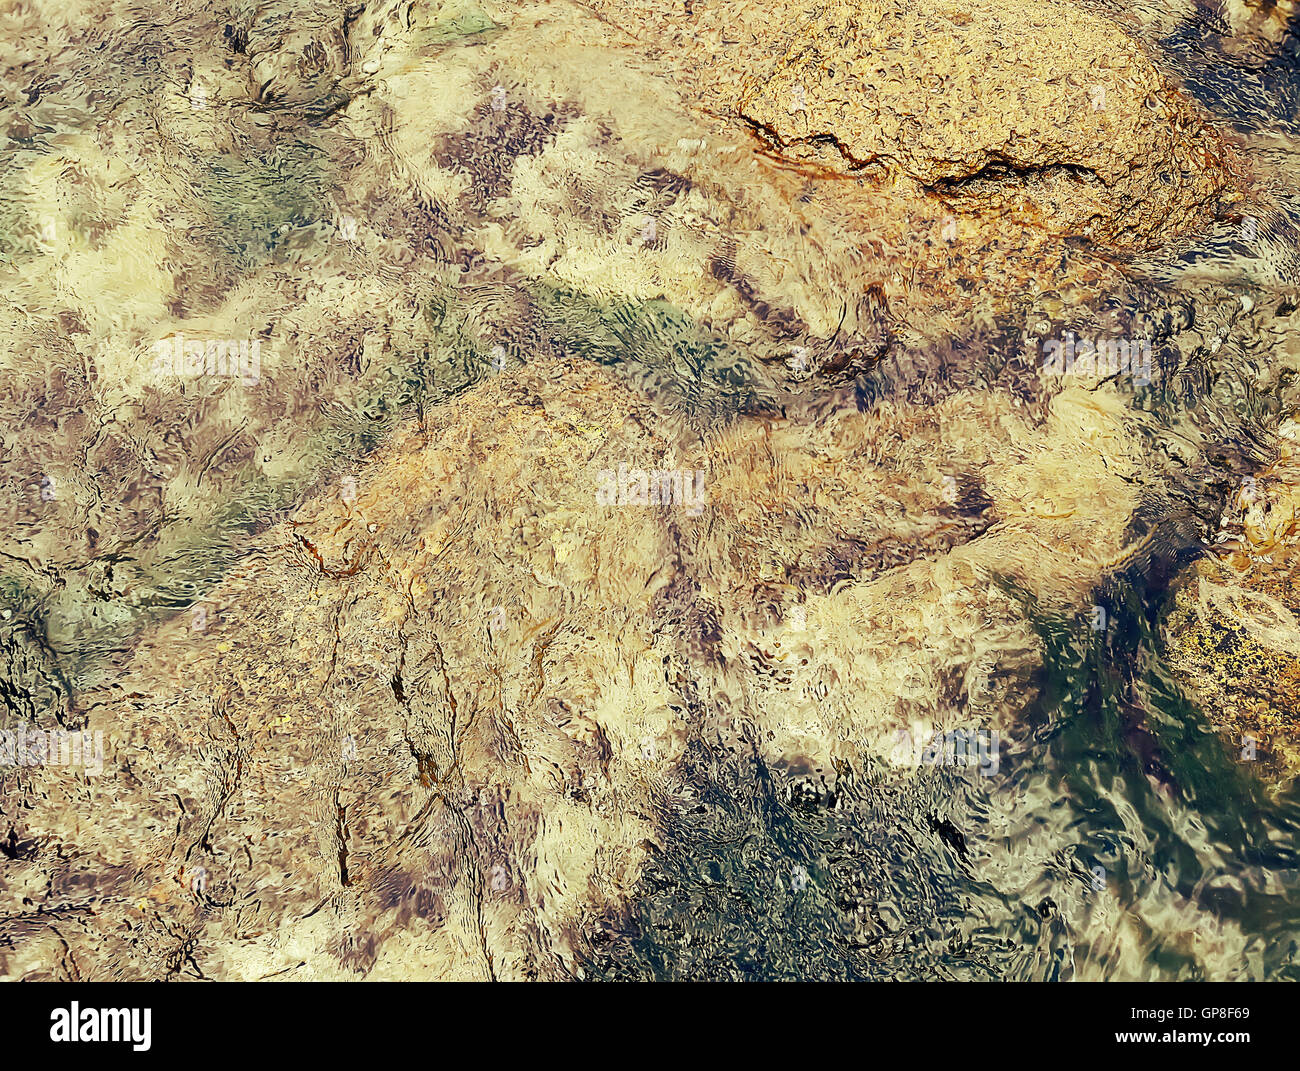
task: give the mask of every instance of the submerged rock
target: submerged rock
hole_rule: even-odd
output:
[[[273,5],[260,9],[253,19],[227,27],[227,46],[247,63],[248,92],[259,107],[270,109],[309,106],[327,107],[341,102],[340,85],[348,71],[347,20],[344,11],[327,5],[319,9],[277,10]]]
[[[201,606],[141,635],[122,674],[79,697],[87,731],[105,734],[103,774],[91,777],[54,764],[24,768],[2,782],[15,841],[0,907],[19,930],[41,928],[26,891],[41,886],[40,910],[68,917],[58,969],[41,939],[0,950],[0,972],[11,977],[566,977],[576,973],[591,936],[624,908],[667,813],[686,807],[695,789],[678,771],[684,752],[708,732],[791,778],[887,760],[901,731],[921,736],[967,724],[1009,733],[1031,692],[1039,644],[1012,589],[1062,585],[1055,540],[1081,538],[1059,504],[1090,492],[1117,501],[1133,462],[1105,406],[1063,395],[1046,425],[1023,420],[1004,395],[971,395],[939,407],[901,405],[775,422],[749,416],[702,435],[595,364],[539,359],[445,404],[267,534]],[[937,422],[954,431],[973,421],[998,429],[986,456],[958,458],[932,431]],[[1076,592],[1088,588],[1124,533],[1091,529],[1094,557],[1068,566]],[[1085,492],[1077,471],[1082,462],[1098,480]],[[979,463],[980,479],[954,465]],[[1076,429],[1098,429],[1081,447]]]
[[[436,413],[427,431],[390,446],[365,478],[333,487],[268,537],[208,601],[202,623],[190,613],[142,637],[124,674],[103,691],[90,724],[107,735],[110,760],[102,779],[44,766],[6,780],[6,800],[31,799],[35,808],[16,836],[37,846],[10,870],[4,912],[21,919],[28,911],[17,898],[40,873],[51,883],[43,907],[59,904],[80,919],[83,873],[94,872],[96,913],[67,928],[69,969],[91,977],[347,977],[532,977],[567,973],[577,908],[599,910],[626,890],[652,831],[645,815],[681,733],[662,638],[656,637],[650,608],[666,581],[664,531],[645,511],[617,511],[593,525],[592,468],[656,451],[655,436],[623,416],[636,405],[626,392],[589,371],[553,368],[492,386]],[[23,977],[51,969],[38,942],[0,953],[5,975]],[[68,844],[67,818],[83,809],[75,863],[54,852],[51,837]]]
[[[839,771],[877,772],[898,741],[965,726],[1037,746],[1024,711],[1049,689],[1047,648],[1080,629],[1097,584],[1133,560],[1137,511],[1161,512],[1167,472],[1149,437],[1172,403],[1157,389],[1076,367],[1067,381],[1041,374],[1038,341],[1069,332],[1160,337],[1206,314],[1159,291],[1160,316],[1129,320],[1089,304],[1121,270],[1079,236],[1136,248],[1209,220],[1238,178],[1191,106],[1110,23],[1068,5],[889,8],[657,3],[425,5],[394,2],[311,13],[277,2],[216,33],[206,10],[185,16],[194,41],[226,41],[209,93],[182,92],[193,63],[103,117],[67,106],[78,91],[23,78],[11,217],[40,238],[4,268],[19,298],[5,308],[13,344],[1,370],[15,414],[2,470],[9,496],[0,687],[12,715],[105,734],[101,776],[45,765],[0,770],[0,973],[8,977],[570,977],[612,928],[666,840],[689,861],[712,784],[769,785],[821,805]],[[1082,825],[1039,747],[1035,797],[999,796],[1001,828],[899,769],[923,825],[961,865],[993,859],[1005,918],[1051,894],[1072,928],[1111,940],[1107,918],[1126,918],[1115,958],[1079,970],[1142,972],[1153,931],[1201,934],[1203,920],[1156,884],[1098,911],[1058,887]],[[150,347],[169,335],[265,341],[257,383],[151,373]],[[114,85],[123,48],[66,85]],[[1194,956],[1222,972],[1241,960],[1236,945]],[[37,142],[55,113],[86,128]],[[920,861],[945,898],[959,901],[941,864]]]
[[[1229,499],[1213,554],[1197,562],[1178,582],[1170,611],[1163,625],[1167,662],[1176,679],[1247,767],[1270,781],[1290,779],[1300,772],[1300,473],[1293,450],[1289,450],[1261,477],[1248,477]]]
[[[945,2],[917,7],[884,1],[875,3],[831,3],[800,14],[796,39],[771,69],[761,69],[746,83],[738,113],[785,153],[853,173],[893,173],[973,209],[996,214],[1027,212],[1055,232],[1082,234],[1109,245],[1143,247],[1206,222],[1235,184],[1231,149],[1205,125],[1190,101],[1158,72],[1139,44],[1104,17],[1052,0]]]

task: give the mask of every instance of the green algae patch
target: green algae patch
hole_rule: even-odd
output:
[[[758,404],[768,382],[752,359],[666,300],[603,302],[576,290],[540,285],[533,291],[537,314],[550,339],[561,350],[603,365],[616,367],[643,390],[692,414],[703,415],[749,409]]]
[[[445,45],[460,42],[482,43],[499,33],[504,27],[494,21],[475,4],[455,2],[441,6],[437,20],[426,30],[415,39],[422,45]]]
[[[253,268],[266,264],[285,243],[287,232],[332,214],[327,204],[329,177],[324,150],[300,141],[272,149],[264,158],[255,160],[224,155],[208,163],[199,185],[212,210],[212,242],[240,267]]]
[[[279,437],[269,412],[245,432],[259,441],[258,452],[291,455],[293,460],[269,473],[250,461],[223,471],[227,489],[215,494],[187,485],[192,473],[168,485],[179,511],[148,540],[127,551],[60,567],[60,581],[42,592],[12,576],[0,581],[0,603],[27,611],[50,649],[56,653],[74,694],[101,684],[112,671],[114,653],[127,650],[141,631],[179,612],[189,612],[198,633],[212,610],[203,608],[206,595],[250,549],[256,537],[290,513],[305,497],[337,480],[411,418],[423,419],[427,411],[504,368],[504,363],[456,324],[449,297],[438,297],[425,312],[425,338],[410,341],[355,388],[354,396],[312,411],[305,426],[296,426],[291,436]]]

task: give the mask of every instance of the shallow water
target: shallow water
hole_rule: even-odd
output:
[[[1174,594],[1197,561],[1242,552],[1239,499],[1251,480],[1282,481],[1298,386],[1300,21],[1289,10],[1102,4],[1236,144],[1250,178],[1243,198],[1191,231],[1125,250],[1007,220],[958,207],[947,239],[948,203],[902,186],[861,187],[759,150],[753,131],[693,101],[653,4],[438,5],[232,7],[228,12],[6,3],[0,265],[12,345],[0,363],[6,391],[0,688],[8,721],[106,732],[108,777],[71,802],[23,816],[59,769],[0,771],[0,832],[14,889],[42,880],[74,907],[70,869],[98,876],[103,904],[81,920],[72,958],[87,975],[245,977],[282,969],[249,934],[277,931],[315,976],[538,975],[584,978],[1297,979],[1297,782],[1271,740],[1248,752],[1168,666],[1166,624]],[[303,636],[370,665],[397,714],[356,702],[356,719],[393,717],[409,770],[350,735],[337,786],[310,708],[265,685],[309,765],[305,802],[239,787],[255,763],[242,726],[228,754],[195,729],[152,781],[132,771],[134,724],[222,696],[226,674],[285,669]],[[629,518],[580,486],[569,501],[542,477],[585,447],[586,392],[627,391],[625,422],[655,445],[602,458],[708,473],[704,511],[659,509],[581,584],[561,567]],[[362,653],[341,622],[368,598],[367,564],[320,571],[274,587],[279,549],[339,502],[341,530],[358,498],[381,523],[382,568],[429,586],[428,619],[472,607],[489,626],[401,625]],[[554,757],[529,703],[598,740],[608,789],[560,773],[564,814],[540,802],[530,842],[502,802]],[[1039,347],[1066,336],[1150,341],[1142,374],[1052,380]],[[185,950],[160,963],[119,958],[106,920],[119,909],[131,929],[183,910]],[[495,667],[522,760],[466,743],[485,666]],[[0,975],[60,976],[17,900],[0,920]],[[557,414],[569,437],[515,485],[497,475],[543,439],[508,440],[511,412]],[[227,635],[242,665],[203,661],[217,622],[282,607],[298,632]],[[489,499],[507,504],[448,576],[424,551],[472,538],[446,518]],[[293,876],[267,876],[250,830],[305,829]],[[158,362],[160,339],[231,341],[239,367]],[[966,730],[985,747],[971,764],[923,750],[933,734]],[[443,444],[463,469],[412,466],[398,441]],[[184,812],[169,840],[133,804],[174,797]],[[532,554],[534,578],[496,570],[491,540]],[[337,714],[367,686],[330,676],[319,693]],[[428,640],[451,702],[448,728],[434,709],[443,684],[411,653]],[[232,922],[241,896],[274,901],[275,921]],[[644,651],[663,657],[664,697],[636,681]],[[535,534],[567,508],[576,551]],[[177,866],[187,896],[142,909]],[[383,781],[410,787],[400,806],[367,802]],[[557,631],[575,669],[541,668]],[[664,713],[647,756],[639,705]],[[338,932],[306,926],[327,902]],[[329,620],[307,620],[308,589]]]

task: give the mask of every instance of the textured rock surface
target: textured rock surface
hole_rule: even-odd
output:
[[[1093,491],[1114,502],[1132,465],[1112,413],[1085,396],[1058,398],[1055,418],[1041,429],[1017,417],[1008,397],[967,395],[941,409],[895,407],[810,421],[743,421],[703,437],[590,363],[537,361],[440,407],[375,457],[355,484],[333,485],[268,535],[201,607],[142,635],[122,675],[80,697],[86,727],[108,736],[104,776],[87,778],[57,767],[28,768],[5,780],[13,844],[0,906],[12,943],[0,952],[0,972],[10,977],[567,977],[627,899],[658,834],[656,815],[690,798],[675,770],[686,746],[713,730],[791,777],[824,778],[838,763],[885,758],[899,729],[928,733],[968,722],[1017,733],[1015,715],[1030,695],[1040,644],[999,579],[1062,597],[1056,541],[1082,538],[1061,515],[1078,464],[1116,475]],[[703,472],[703,507],[600,505],[601,472],[621,466]],[[937,422],[953,432],[972,420],[1001,429],[983,458],[928,451],[924,430]],[[1094,560],[1074,556],[1072,584],[1085,591],[1124,533],[1091,531]],[[976,464],[989,483],[941,479]],[[1097,431],[1081,449],[1070,440],[1085,425]]]
[[[1141,47],[1107,19],[1055,0],[927,4],[923,11],[896,2],[847,3],[840,1],[800,13],[796,41],[769,70],[762,66],[746,84],[738,111],[785,151],[841,170],[901,174],[927,188],[992,213],[1033,211],[1043,226],[1122,246],[1144,246],[1207,221],[1233,185],[1224,143],[1205,126],[1189,100],[1159,74]]]
[[[593,468],[612,458],[648,457],[663,443],[622,415],[635,405],[624,389],[588,371],[547,368],[438,412],[425,433],[390,446],[358,489],[328,494],[276,529],[204,605],[203,629],[188,614],[142,638],[125,673],[90,701],[90,725],[108,732],[111,760],[99,780],[42,766],[7,781],[7,800],[28,799],[34,808],[14,835],[24,846],[6,877],[4,913],[19,941],[0,954],[7,977],[49,973],[44,919],[58,917],[67,973],[95,977],[348,977],[535,977],[568,971],[577,913],[626,896],[652,828],[646,817],[661,767],[679,752],[682,729],[671,666],[651,610],[666,583],[664,529],[636,511],[592,513]],[[35,917],[21,899],[41,880],[50,883]],[[75,863],[62,863],[54,844],[69,845],[76,840]],[[63,824],[71,813],[82,814],[75,834]]]
[[[0,770],[0,973],[8,977],[568,977],[609,938],[653,859],[711,852],[720,785],[812,802],[817,821],[833,824],[827,788],[843,771],[877,769],[899,730],[993,727],[1027,750],[1039,739],[1023,715],[1048,688],[1049,647],[1086,628],[1093,594],[1131,564],[1166,517],[1194,532],[1211,494],[1182,475],[1214,476],[1257,396],[1248,376],[1282,347],[1243,338],[1295,311],[1271,293],[1249,318],[1226,283],[1146,298],[1094,242],[1136,247],[1201,223],[1234,195],[1235,165],[1125,36],[1069,4],[868,9],[888,39],[803,3],[708,3],[260,5],[220,18],[194,4],[130,40],[103,31],[91,5],[65,20],[37,1],[2,8],[11,152],[0,166],[5,398],[0,685],[6,716],[105,732],[109,755],[98,779],[51,766]],[[1076,895],[1078,828],[1040,749],[995,816],[934,777],[906,778],[877,841],[916,844],[917,920],[891,932],[906,963],[921,931],[943,965],[954,940],[929,914],[971,861],[1002,879],[970,917],[1003,957],[1008,916],[1028,975],[1058,970],[1063,928],[1096,942],[1079,973],[1142,975],[1152,932],[1189,943],[1193,970],[1239,971],[1245,937],[1172,896],[1142,828],[1106,837],[1135,847],[1132,872],[1162,875],[1123,902]],[[1140,396],[1101,375],[1041,376],[1039,340],[1082,329],[1153,339],[1172,385]],[[261,340],[258,383],[155,375],[150,346],[172,335]],[[600,472],[621,466],[705,472],[703,511],[598,504]],[[834,907],[845,943],[875,956],[868,889]],[[1266,233],[1283,255],[1247,276],[1265,292],[1295,268],[1287,230]],[[885,73],[876,95],[837,99],[833,80]],[[1239,282],[1238,264],[1208,259],[1203,271]],[[749,116],[785,144],[756,140]]]
[[[881,198],[941,204],[961,220],[948,234],[969,241],[989,223],[1026,228],[1022,242],[1033,242],[1034,231],[1080,235],[1121,248],[1143,248],[1203,224],[1236,203],[1245,174],[1232,141],[1209,129],[1197,105],[1158,71],[1144,47],[1113,18],[1061,0],[983,0],[975,4],[911,5],[891,2],[807,4],[794,0],[758,5],[689,4],[685,13],[666,4],[627,6],[619,0],[601,0],[600,9],[642,37],[673,36],[688,62],[700,69],[693,96],[712,114],[746,124],[778,155],[803,162],[808,172],[848,173]],[[827,187],[830,199],[853,203],[854,193],[842,183]]]
[[[1171,670],[1236,750],[1270,781],[1291,778],[1300,772],[1300,474],[1292,439],[1283,457],[1261,476],[1249,478],[1232,497],[1224,514],[1216,554],[1197,563],[1182,579],[1164,628]]]

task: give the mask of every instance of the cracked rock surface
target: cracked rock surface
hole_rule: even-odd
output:
[[[952,976],[954,957],[987,977],[1211,975],[1269,971],[1251,922],[1195,900],[1203,875],[1255,849],[1179,843],[1188,873],[1160,865],[1208,765],[1224,753],[1169,745],[1168,685],[1122,627],[1125,583],[1180,568],[1219,517],[1224,486],[1274,451],[1282,356],[1296,366],[1296,230],[1279,206],[1297,172],[1263,131],[1271,186],[1237,161],[1239,131],[1170,79],[1124,14],[1041,0],[916,5],[559,0],[180,5],[129,36],[92,0],[64,19],[44,0],[0,6],[9,154],[0,163],[0,312],[6,427],[0,455],[0,722],[104,734],[103,771],[0,764],[0,976],[7,978],[579,978],[608,955],[632,976]],[[1003,735],[1002,779],[945,768],[886,768],[896,739],[973,726]],[[1068,378],[1045,370],[1043,343],[1067,337],[1149,342],[1146,384],[1081,361]],[[153,346],[177,338],[258,344],[255,376],[158,370]],[[695,504],[601,500],[624,469],[703,480]],[[1096,897],[1081,829],[1126,883]],[[1114,809],[1075,805],[1079,786],[1123,796]],[[1088,616],[1114,594],[1110,640],[1095,637]],[[1255,632],[1290,657],[1281,616]],[[1281,468],[1269,495],[1300,481]]]
[[[1050,541],[1077,539],[1068,521],[1037,520],[1019,508],[1014,487],[1035,486],[1046,503],[1073,495],[1067,470],[1041,464],[1083,422],[1114,438],[1113,415],[1061,397],[1047,429],[1017,419],[1005,398],[954,398],[940,420],[992,422],[1004,429],[987,461],[1001,476],[947,496],[942,480],[909,478],[875,443],[915,437],[937,418],[924,406],[698,434],[591,363],[539,361],[440,407],[377,454],[358,485],[326,490],[265,536],[207,601],[203,619],[183,614],[142,635],[122,675],[82,697],[86,727],[107,736],[103,775],[85,778],[50,765],[17,769],[5,782],[8,819],[0,972],[10,977],[173,978],[575,977],[606,926],[620,916],[668,814],[690,808],[693,791],[678,767],[686,749],[713,735],[798,777],[886,751],[891,733],[922,720],[941,729],[961,710],[1012,731],[1040,646],[1016,602],[989,583],[1028,526],[1044,549],[1020,556],[1022,582],[1037,589],[1056,568]],[[600,475],[623,465],[701,471],[708,499],[701,511],[599,504]],[[818,536],[809,541],[789,522],[794,484],[812,489]],[[1132,463],[1117,438],[1103,447],[1118,470]],[[1098,564],[1080,560],[1073,583],[1090,584]]]
[[[1158,72],[1142,48],[1107,19],[1057,0],[942,2],[919,8],[882,0],[864,4],[840,1],[799,12],[796,39],[772,66],[761,64],[740,95],[739,114],[771,139],[780,152],[852,172],[895,174],[985,210],[1031,213],[1043,226],[1124,247],[1143,247],[1204,222],[1233,187],[1232,150],[1208,128],[1189,100]]]

